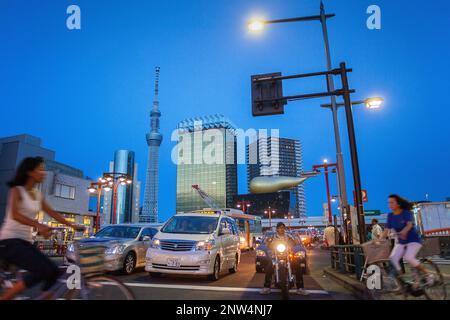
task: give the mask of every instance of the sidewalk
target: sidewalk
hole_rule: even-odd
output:
[[[372,298],[364,284],[356,280],[356,276],[353,274],[347,274],[341,273],[337,271],[330,267],[327,267],[323,269],[324,276],[338,283],[345,288],[354,294],[356,298],[363,300],[372,300]]]
[[[361,282],[357,280],[355,274],[348,274],[342,273],[330,267],[326,267],[328,268],[324,268],[324,275],[328,278],[338,283],[353,293],[358,299],[365,300],[374,300],[374,298],[366,287],[365,282]],[[450,265],[439,265],[439,269],[444,276],[446,280],[447,299],[450,299]],[[403,300],[403,295],[384,294],[382,299],[393,300]],[[409,296],[409,299],[416,299],[411,296]]]

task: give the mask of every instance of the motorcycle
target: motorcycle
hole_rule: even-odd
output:
[[[289,299],[289,290],[294,287],[295,282],[295,278],[292,271],[291,264],[291,256],[289,248],[286,242],[282,241],[277,241],[274,244],[275,251],[273,254],[272,262],[274,270],[275,285],[281,290],[282,297],[285,301]]]

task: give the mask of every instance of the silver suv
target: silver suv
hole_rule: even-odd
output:
[[[134,272],[135,268],[144,266],[146,253],[151,243],[152,238],[159,231],[159,225],[155,224],[118,224],[104,227],[92,237],[80,240],[79,244],[104,244],[107,248],[105,252],[105,266],[108,271],[121,271],[126,274],[130,274]],[[73,243],[67,247],[66,260],[68,262],[76,261]]]

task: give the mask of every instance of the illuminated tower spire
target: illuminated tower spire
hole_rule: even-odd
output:
[[[158,222],[158,175],[159,153],[159,147],[162,141],[162,136],[159,131],[160,125],[160,119],[161,113],[159,110],[159,101],[158,97],[159,91],[159,83],[160,67],[155,67],[155,79],[154,96],[153,107],[150,113],[150,132],[146,136],[147,143],[149,147],[148,159],[146,177],[146,181],[143,208],[141,218],[141,222]]]

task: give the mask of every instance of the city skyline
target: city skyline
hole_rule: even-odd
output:
[[[323,70],[323,45],[320,41],[319,25],[310,25],[274,28],[254,39],[245,32],[245,22],[254,11],[262,11],[268,18],[289,17],[294,12],[307,15],[317,11],[318,1],[302,2],[287,1],[281,9],[268,1],[235,2],[229,6],[201,1],[190,6],[181,2],[176,16],[169,4],[152,4],[151,11],[145,2],[138,2],[125,9],[118,5],[105,14],[101,5],[85,2],[80,5],[95,21],[85,18],[80,33],[70,33],[61,22],[60,7],[31,0],[27,7],[45,7],[41,17],[22,11],[22,5],[13,3],[6,8],[3,22],[14,27],[15,37],[8,36],[5,27],[0,32],[7,43],[1,54],[0,65],[5,71],[0,92],[3,98],[2,118],[9,119],[0,130],[1,137],[27,133],[41,137],[63,162],[80,168],[94,179],[102,174],[112,151],[123,148],[136,151],[137,163],[146,164],[147,146],[141,137],[148,129],[148,102],[151,98],[151,80],[148,76],[155,64],[163,66],[167,82],[161,96],[167,110],[160,130],[167,138],[180,119],[214,113],[223,113],[243,128],[279,128],[281,136],[302,140],[305,149],[304,164],[305,171],[325,158],[333,162],[335,153],[330,113],[319,108],[320,100],[292,105],[284,116],[252,119],[250,109],[250,75],[278,70],[284,74]],[[440,176],[432,170],[436,158],[445,163],[450,161],[448,146],[449,127],[446,122],[450,114],[447,108],[443,108],[440,93],[444,91],[446,80],[444,76],[450,68],[445,57],[450,45],[439,41],[449,24],[444,15],[447,3],[422,3],[418,6],[410,6],[406,1],[378,1],[386,13],[381,31],[370,31],[365,26],[365,10],[370,1],[351,1],[344,7],[326,0],[327,11],[336,13],[336,17],[329,21],[330,39],[333,46],[333,66],[344,60],[354,69],[351,82],[357,91],[354,97],[363,98],[377,94],[386,97],[386,107],[374,113],[355,106],[355,124],[360,157],[363,188],[368,190],[369,201],[364,207],[386,211],[386,196],[393,191],[413,200],[424,200],[427,193],[430,200],[441,201],[450,195],[447,184],[450,174],[444,170]],[[160,209],[163,220],[175,212],[176,167],[170,160],[170,152],[175,143],[167,140],[161,144],[161,176],[164,180],[160,187]],[[308,180],[304,187],[308,190],[308,215],[322,215],[322,204],[326,198],[323,178]],[[353,188],[344,118],[341,112],[340,118],[349,196]],[[422,14],[438,15],[435,20],[427,24],[398,22],[395,15],[408,15],[412,21],[420,21]],[[246,193],[245,167],[239,166],[239,193]],[[182,28],[169,22],[169,17],[185,22]],[[38,24],[43,28],[29,36],[29,29]],[[336,194],[336,178],[331,174],[332,193]],[[195,22],[186,18],[195,12],[201,13]],[[305,89],[323,84],[319,82],[304,85]],[[125,18],[120,14],[127,10],[133,18]],[[145,172],[141,170],[138,180],[145,181]],[[31,44],[35,50],[29,51],[23,44]],[[436,47],[436,42],[440,42],[440,50],[429,50]],[[30,78],[30,71],[38,76]],[[120,47],[127,40],[129,45]]]

